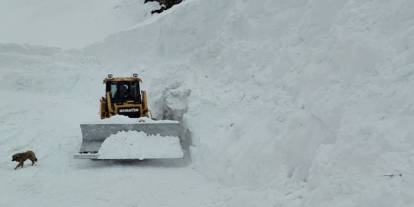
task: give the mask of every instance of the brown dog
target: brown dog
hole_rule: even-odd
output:
[[[144,4],[148,2],[154,2],[154,1],[159,3],[160,7],[160,9],[151,11],[151,14],[157,13],[161,13],[165,10],[169,9],[170,8],[176,4],[178,4],[182,2],[184,0],[145,0],[144,3]]]
[[[29,150],[30,151],[28,151],[21,153],[17,153],[12,156],[12,161],[15,161],[20,163],[14,168],[16,169],[20,166],[22,169],[25,161],[29,159],[32,163],[32,167],[37,161],[37,158],[34,152]]]

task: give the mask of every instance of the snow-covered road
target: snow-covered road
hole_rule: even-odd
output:
[[[0,66],[1,70],[0,83],[0,130],[1,134],[0,141],[0,206],[103,206],[123,206],[127,207],[140,206],[150,207],[169,206],[226,206],[230,201],[239,205],[244,205],[246,194],[250,197],[257,192],[243,189],[223,185],[206,177],[190,163],[180,160],[154,160],[121,162],[80,160],[73,159],[73,155],[79,150],[81,139],[79,124],[90,120],[98,119],[98,101],[102,91],[102,78],[106,75],[94,58],[46,47],[22,45],[7,44],[0,46]],[[28,149],[35,151],[39,161],[34,167],[27,162],[23,169],[14,170],[15,163],[11,161],[11,154]],[[258,193],[260,200],[263,195]]]
[[[2,192],[0,199],[0,206],[60,206],[64,207],[77,206],[132,206],[146,206],[150,207],[163,206],[214,206],[213,203],[222,204],[226,198],[221,187],[217,184],[211,183],[192,169],[187,167],[181,167],[161,162],[154,162],[148,161],[124,163],[102,162],[90,163],[86,161],[71,162],[66,159],[49,159],[43,156],[40,160],[39,165],[34,167],[28,167],[22,170],[14,171],[10,165],[8,169],[1,168],[2,184]],[[56,163],[49,163],[53,161],[70,165],[70,170],[52,169],[60,165]]]
[[[1,181],[0,206],[128,206],[211,206],[215,203],[224,202],[226,198],[219,184],[211,182],[183,161],[159,160],[121,162],[78,160],[72,158],[79,148],[81,139],[79,124],[83,121],[97,119],[97,101],[100,94],[89,95],[96,87],[98,91],[103,84],[99,80],[100,76],[92,77],[96,72],[95,63],[86,60],[82,63],[75,57],[70,57],[68,61],[55,54],[39,55],[39,51],[48,51],[47,47],[38,50],[38,54],[30,55],[29,49],[24,52],[8,49],[0,52],[1,81],[0,124],[1,140],[0,149],[0,175]],[[33,168],[28,162],[23,169],[14,170],[15,163],[11,163],[11,154],[26,149],[31,149],[36,152],[39,161]],[[92,88],[84,88],[86,84]]]

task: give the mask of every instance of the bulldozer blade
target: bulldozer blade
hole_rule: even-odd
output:
[[[82,124],[80,125],[82,136],[82,141],[79,153],[75,154],[73,158],[80,159],[99,159],[99,150],[105,139],[112,135],[122,131],[136,131],[143,132],[149,135],[171,136],[180,138],[180,125],[178,121],[176,122],[170,121],[172,122],[164,122],[156,123],[158,122],[148,123],[122,124]]]

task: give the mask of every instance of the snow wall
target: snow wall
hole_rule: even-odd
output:
[[[184,90],[192,90],[188,100],[188,111],[184,116],[184,122],[193,133],[193,162],[209,177],[231,185],[263,186],[276,181],[288,179],[307,182],[314,193],[309,199],[309,204],[322,198],[327,199],[338,193],[346,193],[349,199],[360,200],[360,195],[370,194],[370,200],[380,199],[384,192],[400,198],[408,195],[391,190],[382,191],[385,186],[373,184],[381,181],[383,174],[398,172],[413,172],[414,129],[409,125],[414,121],[413,75],[414,41],[414,3],[408,0],[386,1],[275,0],[254,1],[188,0],[149,22],[144,22],[131,29],[119,33],[86,48],[86,53],[94,55],[107,65],[126,70],[139,68],[153,94],[159,94],[171,85]],[[153,102],[160,98],[154,95]]]

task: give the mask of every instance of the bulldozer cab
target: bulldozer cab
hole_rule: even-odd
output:
[[[115,103],[128,102],[128,101],[136,103],[141,103],[141,97],[139,81],[110,81],[106,82],[106,92],[109,92],[113,103]]]
[[[101,100],[101,119],[109,118],[115,115],[122,115],[127,116],[131,118],[137,118],[145,116],[148,117],[149,111],[147,105],[146,91],[140,91],[140,85],[141,79],[135,74],[131,77],[114,77],[110,75],[103,81],[106,86],[106,91],[105,95]]]

